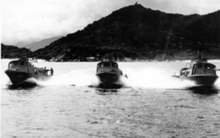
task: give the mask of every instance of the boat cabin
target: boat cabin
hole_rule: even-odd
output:
[[[28,72],[32,69],[30,68],[33,68],[33,65],[32,65],[28,62],[24,60],[18,60],[14,61],[11,61],[8,65],[8,70],[19,71],[24,72]]]
[[[216,75],[216,66],[212,64],[208,63],[197,63],[193,65],[192,68],[192,75],[199,74],[201,75],[202,74]]]
[[[97,72],[109,69],[118,69],[118,64],[114,62],[108,61],[104,61],[106,62],[101,62],[97,64]]]
[[[97,64],[97,71],[95,72],[100,73],[105,73],[103,72],[113,73],[122,74],[122,72],[119,68],[117,63],[112,61],[104,61]]]
[[[101,62],[99,63],[98,63],[97,67],[100,68],[108,67],[113,68],[118,68],[118,64],[114,62]]]
[[[197,75],[214,75],[215,77],[216,73],[216,66],[210,63],[204,62],[206,63],[199,62],[197,63],[191,64],[193,65],[189,68],[185,68],[181,69],[180,74],[180,76]]]

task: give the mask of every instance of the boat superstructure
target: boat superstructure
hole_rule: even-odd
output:
[[[30,78],[34,78],[38,80],[39,79],[43,79],[45,78],[53,75],[53,69],[51,68],[50,70],[45,68],[40,68],[36,67],[29,62],[28,59],[22,58],[20,59],[11,61],[8,65],[8,69],[5,72],[10,79],[13,85],[17,85],[21,83]]]
[[[197,85],[204,86],[210,86],[214,85],[214,84],[218,77],[216,71],[216,66],[214,64],[210,63],[208,63],[207,59],[204,59],[200,57],[202,56],[198,56],[198,58],[191,60],[189,67],[182,68],[180,71],[180,75],[176,77],[178,77],[182,79],[186,79],[194,81]]]
[[[101,83],[106,84],[112,84],[117,83],[120,79],[121,75],[122,77],[122,72],[119,68],[117,63],[114,61],[106,60],[108,61],[102,61],[97,64],[97,67],[96,74],[99,79]]]

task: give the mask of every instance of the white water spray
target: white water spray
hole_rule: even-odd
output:
[[[125,86],[134,88],[165,89],[184,89],[195,85],[193,82],[185,80],[183,81],[179,79],[171,77],[174,72],[178,72],[185,64],[185,62],[123,62],[118,64],[122,70],[125,76],[125,73],[129,78],[122,77],[122,81]],[[71,85],[87,87],[88,86],[97,86],[99,82],[96,76],[96,68],[97,62],[66,62],[62,63],[46,62],[40,62],[38,66],[41,67],[53,67],[55,73],[52,77],[47,80],[41,81],[37,81],[38,84],[46,86],[49,85]],[[5,86],[9,83],[9,78],[3,73],[7,68],[7,64],[9,61],[5,62],[2,62],[1,78],[1,84]],[[217,88],[220,88],[220,80],[219,78],[215,84]],[[216,62],[215,65],[220,66],[220,62]],[[219,77],[220,76],[220,72],[218,72]]]
[[[142,88],[159,89],[183,89],[187,87],[193,86],[194,84],[192,81],[182,80],[175,78],[172,77],[172,74],[169,74],[169,72],[162,71],[155,68],[150,68],[146,69],[142,69],[135,71],[130,69],[128,72],[129,76],[128,74],[129,78],[127,79],[123,79],[124,83],[125,81],[126,86]]]

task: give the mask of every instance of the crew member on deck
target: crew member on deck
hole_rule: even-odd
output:
[[[49,69],[51,70],[51,76],[52,76],[54,72],[53,68]]]

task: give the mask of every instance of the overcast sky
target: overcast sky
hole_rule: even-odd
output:
[[[144,6],[144,7],[171,13],[190,14],[205,14],[219,10],[220,10],[220,0],[1,0],[1,10],[2,38],[2,42],[8,44],[15,44],[18,42],[30,42],[48,38],[56,36],[65,35],[76,31],[83,28],[90,23],[103,17],[109,14],[113,11],[120,8],[128,5],[133,4],[137,1]]]

